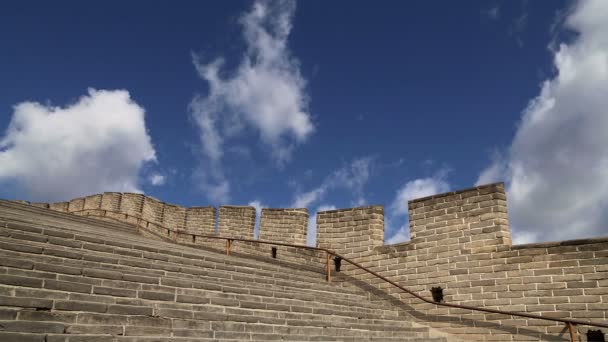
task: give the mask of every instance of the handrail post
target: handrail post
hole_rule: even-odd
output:
[[[574,325],[570,322],[567,323],[567,324],[569,331],[571,342],[576,342],[576,337],[573,327],[574,329]]]
[[[230,244],[231,244],[229,239],[226,239],[226,255],[229,256],[230,254]]]
[[[330,253],[328,252],[326,252],[326,258],[327,276],[327,282],[331,282],[331,275],[330,258]]]

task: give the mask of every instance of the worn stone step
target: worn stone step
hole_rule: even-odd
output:
[[[70,214],[50,215],[34,210],[25,212],[16,206],[9,208],[0,204],[0,238],[0,285],[0,309],[0,326],[6,325],[11,331],[0,331],[0,342],[8,334],[20,334],[18,338],[35,338],[39,341],[177,341],[296,340],[309,341],[440,341],[428,338],[429,329],[412,325],[402,317],[398,308],[371,301],[368,293],[360,288],[325,283],[323,271],[292,270],[285,265],[237,256],[226,256],[210,251],[139,236],[133,230],[81,218],[73,219]],[[58,331],[38,332],[46,327]],[[4,212],[10,212],[9,219],[3,219]]]
[[[284,280],[247,274],[242,274],[239,272],[232,273],[227,271],[217,269],[213,270],[205,269],[201,270],[195,267],[181,267],[174,264],[166,264],[162,262],[156,262],[151,264],[142,263],[131,260],[127,257],[113,255],[113,257],[104,256],[102,252],[94,252],[82,249],[76,250],[57,245],[50,247],[48,243],[32,242],[25,240],[14,242],[5,237],[0,240],[0,248],[35,254],[41,254],[65,258],[95,262],[96,261],[111,264],[113,268],[128,267],[138,267],[142,269],[147,265],[146,271],[149,273],[156,271],[158,276],[166,273],[164,272],[173,272],[175,276],[180,276],[184,274],[190,274],[194,276],[208,275],[217,278],[227,277],[242,281],[272,284],[289,287],[296,287],[300,290],[308,290],[332,292],[322,281],[317,280],[317,283],[312,284],[301,281]],[[150,271],[150,267],[158,269]]]
[[[68,217],[74,217],[74,215],[67,214],[63,213],[58,213],[65,216],[64,219],[65,219]],[[290,274],[291,273],[296,273],[302,271],[300,270],[291,270]],[[94,233],[98,233],[99,228],[98,230],[97,228],[93,231],[90,232]],[[35,208],[38,210],[44,210],[46,209]],[[137,236],[137,239],[141,239],[141,236]],[[161,241],[154,240],[156,244],[157,243]],[[116,232],[111,232],[113,236]],[[174,249],[174,243],[172,247],[169,248]],[[135,234],[130,234],[131,237],[135,236],[133,235]],[[1,206],[0,204],[0,209],[2,209]],[[17,204],[15,205],[19,205],[21,204]],[[129,236],[127,235],[126,235],[124,236]]]
[[[177,301],[182,303],[228,305],[234,305],[238,306],[240,302],[255,304],[265,298],[265,304],[257,308],[287,311],[300,311],[309,305],[307,301],[314,298],[308,297],[303,299],[274,297],[278,292],[251,292],[254,294],[237,293],[225,294],[226,290],[237,289],[236,287],[220,286],[213,288],[206,282],[202,288],[212,289],[223,292],[204,291],[195,287],[198,282],[190,280],[167,278],[160,278],[160,287],[156,288],[152,285],[140,284],[138,278],[131,279],[136,287],[128,286],[116,280],[124,278],[125,274],[118,274],[105,270],[97,270],[90,267],[86,269],[66,267],[59,267],[62,265],[47,264],[38,262],[30,263],[23,256],[19,256],[19,263],[11,266],[33,268],[33,271],[25,270],[17,270],[17,274],[31,276],[22,278],[11,274],[12,269],[8,269],[5,283],[10,285],[12,281],[19,281],[16,285],[22,285],[30,282],[29,286],[84,293],[90,293],[122,297],[129,296],[147,299]],[[344,314],[362,317],[378,316],[384,313],[365,307],[356,307],[358,310],[352,310],[352,306],[333,303],[326,303],[303,311],[321,314]],[[37,278],[53,277],[65,271],[68,275],[60,280],[50,279],[42,286]],[[67,279],[78,281],[89,280],[93,278],[110,279],[104,285],[103,280],[91,284],[87,283],[70,283]],[[157,294],[154,290],[171,291],[170,298],[162,293]],[[87,278],[72,277],[73,274],[84,274]],[[36,270],[50,270],[56,273],[38,272]],[[117,288],[120,284],[127,288],[121,289]],[[233,304],[229,304],[232,299]]]
[[[310,273],[299,273],[295,270],[289,270],[289,272],[278,272],[286,270],[275,267],[271,267],[265,272],[255,268],[256,266],[239,262],[239,265],[229,265],[231,258],[204,255],[203,257],[186,253],[187,258],[178,259],[184,252],[176,253],[173,245],[171,251],[164,251],[155,255],[145,251],[137,251],[137,248],[142,246],[127,245],[123,242],[116,242],[118,246],[110,245],[113,241],[97,239],[94,243],[90,237],[83,237],[76,235],[74,236],[65,236],[61,239],[54,237],[48,237],[43,241],[38,239],[38,242],[44,242],[64,246],[69,243],[73,247],[78,249],[95,248],[95,242],[99,245],[95,250],[99,252],[105,252],[111,254],[137,256],[141,258],[152,258],[158,261],[167,261],[185,259],[188,264],[206,267],[210,265],[215,269],[226,269],[230,270],[236,267],[244,267],[238,269],[246,273],[251,273],[257,276],[270,277],[277,279],[284,279],[291,282],[297,281],[311,277]],[[42,228],[18,226],[8,223],[7,232],[13,225],[13,230],[14,238],[44,239],[44,237],[33,236],[36,234],[62,234],[47,228],[42,231]],[[312,277],[318,280],[325,275],[313,274]],[[359,294],[361,293],[347,288],[343,292],[353,292]],[[30,229],[33,231],[27,232],[20,232],[19,229]],[[149,245],[142,249],[150,250]],[[78,245],[79,237],[83,240]],[[257,265],[259,269],[264,265]],[[201,261],[207,263],[201,265]]]
[[[200,270],[188,267],[178,267],[179,272],[175,272],[175,275],[183,276],[185,274],[191,274],[192,276],[204,274],[209,274],[209,271],[204,272],[200,272]],[[47,252],[55,255],[60,254],[59,256],[70,256],[78,258],[81,254],[69,254],[70,250],[66,250],[63,254],[61,248],[54,248]],[[19,245],[13,244],[8,248],[30,251],[33,253],[38,253],[39,249],[33,249],[25,247],[19,247]],[[284,286],[298,284],[294,282],[284,282],[280,280],[274,280],[275,283],[278,282],[278,285]],[[225,272],[215,270],[215,272],[210,273],[216,278],[220,277],[226,274]],[[111,262],[116,263],[120,263],[119,259],[100,259],[98,260]],[[86,260],[90,260],[94,259],[94,253],[88,253],[92,254],[85,258]],[[176,270],[176,267],[166,266],[165,269],[170,269],[166,272],[171,272],[171,270]],[[241,279],[251,281],[251,279],[247,279],[247,274]],[[128,261],[122,261],[122,263],[126,263],[134,265]],[[256,277],[255,280],[259,282],[260,278]],[[323,285],[322,283],[318,285],[323,289]],[[349,294],[339,294],[344,296]],[[344,298],[347,300],[353,300],[348,298]],[[42,249],[45,246],[40,245]],[[98,258],[106,258],[101,256]],[[243,276],[239,275],[239,279]],[[316,289],[314,285],[312,289]],[[140,266],[146,266],[144,265],[137,265]],[[116,265],[111,267],[117,267]]]

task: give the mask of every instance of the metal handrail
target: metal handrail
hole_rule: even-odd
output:
[[[327,273],[326,280],[331,282],[330,260],[332,256],[339,258],[364,271],[419,299],[427,303],[448,307],[514,316],[545,320],[564,323],[568,328],[571,341],[576,342],[576,336],[574,330],[574,325],[585,325],[606,328],[608,328],[608,323],[603,323],[593,322],[575,319],[548,317],[542,315],[482,308],[465,305],[437,302],[425,298],[408,289],[365,267],[331,250],[325,248],[268,241],[210,235],[181,232],[157,223],[153,222],[125,213],[117,211],[102,209],[105,217],[108,212],[129,216],[138,219],[138,222],[145,221],[146,225],[153,224],[165,229],[169,234],[173,232],[173,240],[176,239],[177,234],[214,239],[226,240],[226,254],[230,255],[230,246],[232,241],[247,242],[268,245],[280,246],[320,251],[326,253]],[[83,209],[83,210],[71,212],[71,213],[87,211],[91,209]],[[138,223],[137,227],[140,227]]]

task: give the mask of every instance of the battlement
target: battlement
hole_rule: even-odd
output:
[[[583,319],[604,323],[608,318],[608,238],[599,238],[512,246],[504,184],[496,183],[412,200],[408,202],[410,241],[384,246],[384,206],[368,206],[319,212],[316,221],[318,246],[332,250],[380,275],[397,282],[420,296],[429,298],[432,287],[442,287],[445,302],[508,311],[537,313],[546,316]],[[167,227],[186,235],[172,237],[179,243],[217,248],[222,240],[202,241],[186,234],[217,234],[221,236],[252,239],[256,217],[255,207],[246,206],[196,207],[188,208],[162,202],[151,197],[137,194],[105,193],[56,203],[32,203],[33,206],[82,215],[98,216],[137,224],[146,219],[145,229],[159,236],[167,236]],[[406,311],[419,321],[445,332],[464,336],[466,340],[509,340],[513,334],[524,334],[535,341],[563,334],[563,326],[549,325],[544,321],[446,308],[424,303],[400,292],[370,274],[343,263],[341,273],[353,281],[369,284],[399,299]],[[306,241],[308,209],[265,209],[261,213],[259,239],[269,241],[302,244]],[[326,266],[326,254],[313,251],[280,247],[278,253],[281,262],[288,262],[294,268]],[[239,242],[235,250],[248,256],[270,258],[270,246]],[[579,336],[586,332],[587,327],[577,326]]]

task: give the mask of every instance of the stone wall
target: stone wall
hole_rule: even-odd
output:
[[[407,242],[393,245],[384,245],[384,217],[382,205],[319,212],[317,218],[317,246],[330,249],[411,290],[418,295],[431,300],[431,288],[441,286],[445,302],[476,307],[540,314],[545,316],[584,319],[606,323],[608,319],[608,238],[599,238],[512,246],[507,211],[507,201],[503,184],[499,183],[413,200],[408,203],[411,239]],[[356,286],[369,290],[373,298],[400,306],[409,318],[449,333],[459,335],[465,340],[569,340],[564,324],[439,306],[422,302],[369,274],[349,266],[343,262],[342,276],[335,280],[344,281],[343,286]],[[139,203],[134,196],[105,192],[101,197],[99,212],[107,211],[106,217],[129,221],[123,210],[131,210],[146,220],[135,222],[149,232],[171,238],[171,232],[164,226],[171,225],[181,232],[174,240],[223,250],[222,240],[199,239],[187,234],[215,234],[216,209],[212,207],[185,208],[163,203],[153,198],[142,196]],[[302,209],[263,209],[261,218],[260,239],[304,244],[307,212]],[[220,236],[252,239],[255,222],[254,207],[222,206],[219,210],[218,232]],[[288,262],[298,266],[313,266],[323,271],[324,253],[279,247],[277,262]],[[233,252],[270,259],[270,246],[234,242]],[[68,202],[48,204],[52,210],[68,211]],[[585,341],[586,326],[576,326],[579,341]],[[83,202],[88,210],[89,196]]]
[[[49,209],[57,211],[66,212],[68,211],[68,208],[69,202],[57,202],[53,203],[49,203]]]
[[[143,201],[144,195],[135,193],[123,193],[120,203],[120,211],[129,215],[134,215],[132,216],[140,217],[143,209]]]
[[[97,194],[85,197],[84,202],[84,208],[82,209],[100,209],[101,207],[102,194]]]
[[[163,223],[164,207],[164,203],[157,199],[147,196],[146,196],[143,203],[142,210],[142,219],[152,222],[157,223]]]
[[[115,211],[119,211],[121,206],[122,193],[112,192],[106,192],[102,194],[101,207],[101,209],[106,210]]]
[[[179,231],[183,231],[185,227],[186,213],[186,208],[176,205],[164,204],[162,224],[167,227],[175,229]]]
[[[186,223],[185,230],[194,234],[213,235],[215,234],[215,226],[217,211],[215,207],[191,207],[186,209]]]
[[[219,210],[218,233],[221,236],[248,239],[253,239],[256,216],[255,208],[248,206],[220,206]]]
[[[317,243],[318,247],[329,249],[334,251],[348,258],[354,258],[370,252],[376,247],[384,245],[384,211],[382,206],[367,206],[357,208],[333,210],[321,212],[317,213]]]
[[[84,198],[77,198],[69,201],[68,208],[68,212],[71,212],[80,211],[84,209]]]
[[[294,209],[279,209],[263,208],[261,212],[259,240],[272,241],[294,244],[305,245],[308,221],[308,209],[304,208]]]

